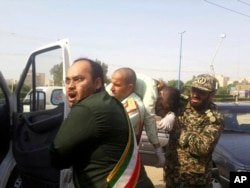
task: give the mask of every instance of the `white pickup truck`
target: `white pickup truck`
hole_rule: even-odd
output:
[[[56,108],[60,103],[64,102],[64,98],[65,96],[63,92],[63,87],[61,86],[39,86],[41,87],[36,87],[36,93],[38,100],[38,109],[42,110],[46,110]],[[24,99],[23,102],[23,112],[30,112],[30,110],[32,102],[32,98],[33,90],[31,89],[27,94]]]

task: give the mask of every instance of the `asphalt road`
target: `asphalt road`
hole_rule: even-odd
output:
[[[158,168],[149,166],[145,166],[146,171],[148,176],[151,180],[153,183],[155,187],[156,188],[163,188],[163,170],[162,168]]]

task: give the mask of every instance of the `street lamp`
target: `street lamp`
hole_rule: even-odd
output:
[[[217,46],[213,56],[210,63],[210,70],[212,75],[215,76],[214,68],[213,63],[216,56],[220,47],[223,40],[226,36],[225,32],[224,34],[223,32],[220,36],[220,40]]]
[[[13,94],[14,88],[14,79],[11,79],[12,83],[11,84],[11,91]]]
[[[179,63],[179,67],[178,82],[178,88],[180,91],[180,79],[181,65],[182,51],[182,35],[187,31],[184,31],[180,33],[181,37],[180,42],[180,52]]]

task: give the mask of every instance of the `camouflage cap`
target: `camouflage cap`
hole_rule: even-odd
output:
[[[202,75],[198,75],[193,81],[191,85],[191,87],[192,87],[205,91],[211,92],[217,90],[218,85],[216,84],[218,83],[216,79],[212,76],[208,74],[200,74]]]

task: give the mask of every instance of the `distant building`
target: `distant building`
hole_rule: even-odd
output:
[[[244,84],[240,83],[238,84],[234,87],[232,87],[230,88],[230,92],[229,94],[234,96],[238,96],[240,98],[250,98],[250,84]]]
[[[45,73],[36,73],[36,86],[45,86]],[[28,74],[27,75],[24,83],[29,86],[31,87],[32,83],[32,70],[29,70]]]
[[[227,86],[230,79],[229,77],[224,77],[223,75],[220,75],[216,76],[216,78],[217,79],[219,83],[219,87],[223,87]]]
[[[238,96],[240,98],[250,98],[250,79],[244,79],[238,80],[237,79],[238,83],[237,85],[234,84],[235,80],[233,81],[231,81],[229,77],[225,77],[222,75],[217,75],[216,78],[217,79],[219,83],[219,87],[224,87],[230,85],[228,84],[232,84],[235,86],[230,86],[232,87],[228,88],[229,90],[229,94],[234,96]]]

